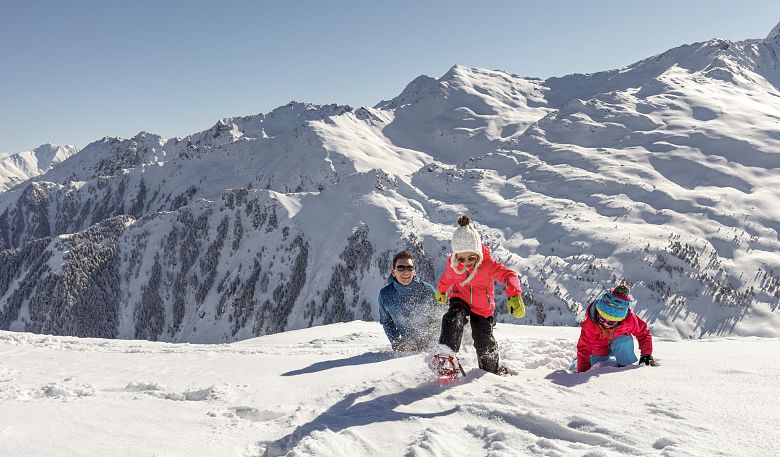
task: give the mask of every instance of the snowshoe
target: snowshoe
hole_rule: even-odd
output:
[[[448,382],[453,380],[462,375],[462,368],[456,357],[452,354],[444,355],[446,354],[434,354],[429,364],[431,369],[440,381]]]
[[[428,366],[440,382],[449,382],[461,376],[465,376],[465,372],[456,356],[452,350],[445,346],[439,345],[434,353],[428,358]]]

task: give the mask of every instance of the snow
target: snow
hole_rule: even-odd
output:
[[[72,241],[90,224],[135,206],[141,209],[125,220],[116,244],[118,271],[108,289],[119,291],[115,335],[128,338],[138,335],[176,343],[95,339],[0,332],[0,456],[99,455],[156,456],[364,455],[447,456],[773,455],[780,444],[777,354],[780,344],[780,174],[780,72],[775,68],[780,24],[763,40],[730,41],[718,39],[681,46],[621,69],[541,80],[457,65],[439,78],[419,76],[394,99],[364,108],[291,102],[266,114],[222,119],[208,130],[169,140],[144,131],[130,139],[104,138],[81,149],[49,145],[0,159],[0,248],[19,248],[36,237],[52,235],[43,269],[30,271],[34,259],[19,259],[18,271],[1,268],[0,316],[12,331],[33,328],[33,318],[68,323],[71,302],[35,288],[61,279],[65,265],[82,272]],[[300,329],[346,317],[376,317],[376,297],[387,276],[387,256],[413,243],[434,275],[442,271],[457,213],[469,213],[496,257],[521,274],[529,310],[523,326],[505,314],[500,290],[497,332],[502,358],[514,376],[500,377],[477,370],[473,347],[460,351],[468,377],[444,386],[431,381],[422,353],[392,353],[379,324],[359,321]],[[576,320],[595,293],[620,279],[631,283],[638,314],[650,323],[661,368],[598,366],[582,375],[569,373],[578,334]],[[282,311],[279,302],[295,272],[305,279]],[[141,320],[145,304],[159,307],[159,331]],[[80,298],[86,277],[60,287]],[[200,291],[192,282],[210,277],[214,287]],[[174,296],[184,304],[176,324]],[[302,329],[254,338],[258,333]]]
[[[773,362],[780,345],[779,338],[712,338],[704,340],[655,339],[655,354],[663,362],[659,368],[599,366],[583,374],[565,372],[574,357],[578,328],[499,325],[495,328],[502,358],[514,376],[499,377],[477,369],[473,346],[460,350],[467,377],[443,386],[432,380],[421,353],[393,353],[378,323],[355,321],[260,337],[230,344],[204,345],[92,339],[0,332],[0,456],[250,456],[273,455],[306,456],[432,456],[465,455],[512,456],[724,455],[749,456],[774,454],[780,439],[774,428],[780,417],[780,400],[775,391],[780,369]]]
[[[31,151],[25,151],[14,154],[0,153],[0,192],[7,190],[26,180],[44,173],[77,152],[77,148],[71,145],[63,146],[59,146],[51,144],[44,144]]]

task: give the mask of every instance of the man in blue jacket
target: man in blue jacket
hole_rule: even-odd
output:
[[[380,321],[391,343],[393,350],[400,351],[424,351],[433,347],[437,341],[442,311],[434,299],[435,293],[433,286],[416,277],[414,263],[414,255],[408,251],[401,251],[394,255],[391,275],[388,279],[388,285],[381,289],[379,296],[379,305]]]

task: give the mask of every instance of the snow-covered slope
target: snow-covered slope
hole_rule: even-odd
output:
[[[527,127],[551,111],[545,99],[547,89],[540,80],[523,78],[502,72],[456,66],[437,80],[423,75],[411,82],[399,96],[389,101],[379,103],[376,108],[393,112],[392,121],[383,130],[383,134],[394,143],[416,150],[428,151],[438,161],[450,164],[457,164],[470,157],[478,156],[495,149],[508,139],[524,132]]]
[[[721,455],[750,457],[775,455],[780,441],[775,429],[780,416],[780,397],[776,396],[777,364],[769,363],[780,349],[779,339],[743,338],[714,338],[706,341],[656,340],[654,353],[662,360],[662,367],[596,367],[584,374],[565,373],[575,352],[577,329],[502,325],[496,327],[501,357],[515,376],[500,377],[477,369],[473,346],[461,353],[467,377],[443,386],[431,381],[422,353],[393,353],[378,323],[352,322],[277,334],[231,344],[197,345],[44,336],[0,331],[0,455],[33,457],[58,455],[99,456],[341,456],[583,456],[663,455],[686,456]]]
[[[780,174],[780,103],[774,59],[780,37],[772,32],[768,38],[734,43],[718,39],[676,48],[619,70],[539,80],[457,65],[440,78],[418,77],[397,97],[369,108],[291,103],[266,114],[221,120],[212,128],[181,139],[166,139],[144,132],[131,139],[104,138],[24,185],[0,194],[0,303],[0,328],[76,335],[208,342],[225,341],[338,321],[377,318],[376,295],[385,282],[392,253],[407,246],[420,255],[423,277],[433,281],[442,270],[457,213],[469,212],[497,257],[522,275],[530,323],[572,326],[590,299],[604,287],[621,279],[630,283],[638,300],[637,310],[659,334],[696,338],[713,335],[780,336]],[[499,292],[499,319],[508,321]]]
[[[59,146],[51,144],[45,144],[31,151],[26,151],[15,154],[0,154],[0,192],[5,191],[24,181],[44,173],[49,170],[55,165],[78,152],[75,146]]]

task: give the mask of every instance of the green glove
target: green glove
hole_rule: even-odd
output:
[[[525,316],[525,306],[521,296],[519,294],[518,296],[510,297],[507,303],[507,307],[510,314],[517,318],[521,318]]]
[[[437,291],[435,295],[436,300],[443,305],[445,305],[447,301],[447,295],[448,294]]]

